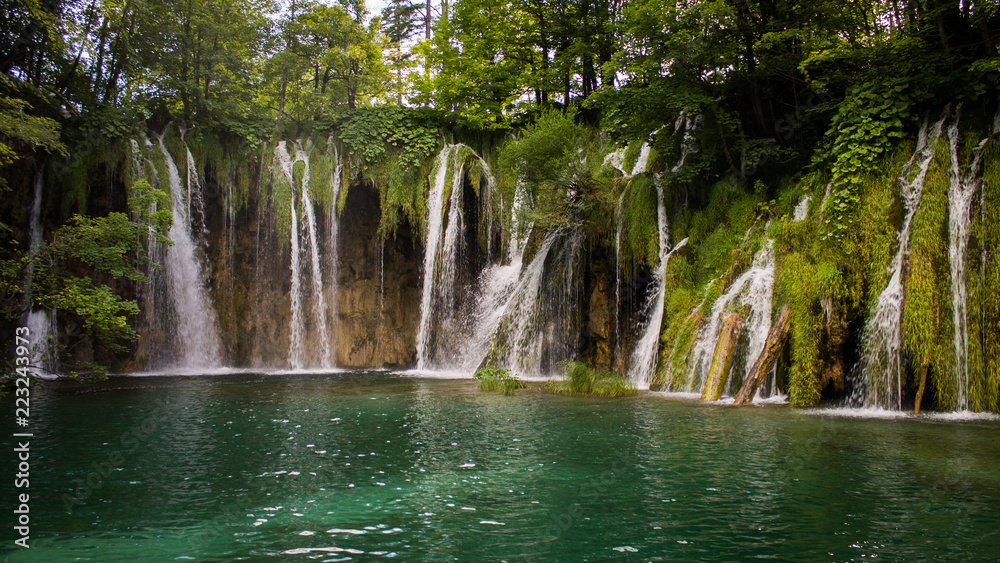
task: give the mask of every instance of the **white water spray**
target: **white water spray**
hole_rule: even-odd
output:
[[[464,345],[461,364],[462,368],[469,371],[475,370],[482,362],[486,355],[491,339],[518,284],[523,267],[523,257],[531,224],[521,225],[521,213],[529,205],[527,189],[523,182],[517,182],[512,204],[510,238],[508,245],[507,262],[487,266],[480,275],[479,280],[480,289],[474,315],[474,322],[469,341]]]
[[[981,189],[982,179],[979,172],[982,165],[983,152],[990,136],[983,139],[974,149],[972,162],[967,174],[963,175],[960,170],[958,150],[959,137],[958,120],[948,128],[951,167],[948,197],[949,205],[949,259],[951,279],[953,324],[954,328],[954,346],[958,410],[968,410],[970,378],[968,360],[968,348],[969,344],[967,303],[968,297],[966,263],[966,255],[970,234],[972,202],[976,191]]]
[[[303,162],[305,166],[301,189],[301,201],[306,222],[309,247],[313,301],[313,321],[318,328],[320,348],[320,366],[325,367],[330,367],[330,343],[327,330],[327,308],[323,288],[322,271],[320,267],[320,262],[315,215],[309,192],[310,171],[308,158],[300,144],[296,149],[296,159]]]
[[[188,157],[188,185],[184,187],[174,160],[164,143],[165,132],[157,138],[166,164],[170,186],[173,221],[168,235],[175,244],[167,249],[165,265],[169,298],[174,310],[174,328],[177,344],[174,355],[176,367],[191,368],[216,367],[220,362],[220,345],[215,311],[205,283],[205,278],[192,232],[191,215],[192,176],[196,179],[198,174],[193,171],[193,159],[185,146]],[[200,189],[196,189],[198,196],[200,200]]]
[[[793,220],[797,222],[805,220],[808,214],[809,206],[811,202],[811,196],[808,194],[804,194],[796,206],[793,212]]]
[[[446,336],[460,330],[466,330],[467,323],[461,319],[456,319],[456,299],[455,285],[458,272],[458,260],[465,225],[463,213],[463,194],[466,158],[470,156],[478,159],[484,177],[487,181],[487,191],[492,190],[492,177],[487,163],[464,145],[445,145],[436,161],[428,202],[427,238],[425,244],[421,314],[416,341],[418,369],[433,369],[462,363],[461,357],[470,358],[469,350],[451,350],[453,357],[440,359],[442,333]],[[445,192],[449,189],[447,216],[445,225]],[[446,185],[450,171],[451,185]]]
[[[291,217],[290,240],[291,252],[290,267],[291,283],[290,298],[291,306],[289,362],[293,369],[301,369],[307,361],[305,346],[308,334],[302,309],[304,298],[302,283],[302,270],[300,236],[306,238],[311,278],[311,291],[313,302],[312,315],[320,346],[320,367],[330,367],[330,343],[327,330],[327,308],[324,294],[314,210],[309,193],[310,171],[308,157],[300,142],[296,143],[294,160],[289,153],[285,141],[279,141],[275,148],[275,155],[281,171],[289,183],[291,191],[290,212]],[[303,162],[303,173],[301,185],[296,185],[294,175],[294,164]],[[300,228],[295,199],[300,201],[304,222]]]
[[[664,306],[666,269],[670,256],[676,251],[686,245],[687,238],[671,249],[669,239],[669,226],[663,191],[659,177],[655,183],[657,198],[657,215],[659,243],[659,263],[654,274],[652,299],[648,299],[645,314],[646,321],[642,336],[632,354],[629,370],[631,378],[640,389],[647,389],[654,373]]]
[[[335,340],[337,334],[336,325],[338,306],[339,232],[340,227],[339,223],[338,204],[340,196],[343,168],[343,162],[340,152],[331,137],[328,143],[333,152],[333,170],[331,181],[332,202],[330,210],[330,240],[329,277],[331,288],[331,301],[329,306],[334,316],[334,327],[333,336]],[[336,365],[336,342],[332,338],[330,346],[333,351],[333,356],[331,360],[331,365]]]

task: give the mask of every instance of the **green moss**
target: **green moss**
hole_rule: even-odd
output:
[[[938,407],[949,408],[957,405],[957,389],[954,374],[950,298],[948,244],[948,199],[950,158],[946,139],[939,139],[934,148],[934,156],[927,173],[921,199],[913,218],[909,255],[904,283],[905,299],[902,321],[902,343],[909,355],[915,372],[925,365],[930,367],[930,377],[937,394]]]
[[[654,266],[658,263],[659,242],[656,189],[652,176],[644,174],[632,178],[624,183],[618,221],[622,227],[620,244],[619,267],[625,264],[638,263]],[[632,268],[626,268],[625,272],[630,272]]]
[[[687,360],[705,318],[697,310],[691,310],[688,315],[676,314],[661,335],[661,353],[664,357],[658,361],[658,369],[656,377],[657,381],[667,381],[670,389],[683,389],[686,384],[689,368]],[[686,303],[694,302],[696,296],[692,295],[687,299],[681,298]]]
[[[285,173],[281,170],[277,160],[272,158],[271,165],[268,169],[270,176],[270,193],[269,202],[279,240],[283,246],[290,243],[291,225],[291,211],[293,203],[293,189]],[[276,147],[272,150],[281,150]]]
[[[983,247],[987,249],[986,262],[983,269],[983,337],[984,372],[986,392],[986,405],[995,412],[1000,410],[1000,338],[996,337],[1000,334],[1000,221],[995,210],[1000,209],[1000,140],[992,139],[986,149],[985,157],[986,168],[983,175],[983,186],[986,196],[985,208],[995,212],[984,214],[986,219],[983,225]]]
[[[775,303],[789,303],[790,309],[791,365],[789,373],[789,401],[794,406],[810,406],[818,403],[821,395],[820,340],[823,335],[823,321],[820,309],[820,299],[823,294],[820,285],[818,269],[811,257],[801,252],[791,252],[779,257],[776,266],[776,280]]]
[[[311,201],[322,209],[324,213],[329,214],[332,203],[332,177],[335,166],[333,156],[324,142],[315,142],[309,149],[307,153],[310,175],[308,187]]]
[[[860,188],[863,197],[857,211],[857,218],[853,221],[854,227],[842,245],[823,244],[821,252],[833,255],[845,265],[845,286],[847,305],[861,314],[865,314],[873,308],[878,297],[889,281],[889,268],[898,247],[897,232],[901,227],[903,210],[901,202],[897,196],[898,188],[897,174],[911,154],[914,147],[912,143],[905,143],[890,156],[882,160],[873,173],[861,179]]]
[[[393,235],[404,218],[420,233],[424,233],[427,211],[426,204],[429,187],[428,177],[431,159],[424,160],[417,168],[403,162],[401,150],[391,147],[368,170],[380,194],[381,212],[379,233],[383,238]]]
[[[631,171],[638,159],[643,143],[641,140],[634,140],[626,148],[623,154],[623,159],[622,170]]]
[[[1000,207],[1000,140],[995,138],[987,145],[984,155],[984,179],[983,186],[986,212],[980,211],[981,233],[981,248],[986,250],[985,262],[980,271],[981,287],[981,306],[980,315],[981,331],[978,335],[983,351],[982,357],[983,399],[985,407],[995,412],[1000,411],[1000,336],[1000,264],[1000,221],[996,212]]]

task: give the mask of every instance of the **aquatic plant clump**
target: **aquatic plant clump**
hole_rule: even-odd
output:
[[[608,397],[614,397],[634,395],[638,393],[635,383],[625,375],[620,373],[609,370],[593,369],[584,362],[569,360],[565,360],[558,363],[563,370],[567,379],[547,381],[544,385],[544,390],[554,393],[569,394],[577,394]]]
[[[516,374],[512,374],[508,369],[491,367],[482,367],[476,371],[473,377],[476,379],[479,390],[485,392],[499,392],[506,395],[512,394],[518,389],[526,388],[526,383],[520,380]]]

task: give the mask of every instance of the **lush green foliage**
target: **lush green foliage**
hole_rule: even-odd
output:
[[[591,175],[587,159],[591,130],[577,123],[575,112],[553,111],[544,112],[535,123],[525,128],[503,146],[499,155],[501,189],[507,202],[512,202],[519,185],[526,190],[528,199],[532,204],[528,217],[543,232],[558,230],[566,232],[578,226],[582,217],[581,212],[586,204]]]
[[[168,195],[151,187],[146,181],[140,181],[133,187],[130,205],[134,220],[126,214],[114,212],[102,217],[74,216],[38,248],[26,251],[17,248],[2,265],[4,315],[9,319],[19,318],[28,308],[35,307],[57,311],[62,318],[76,320],[93,339],[113,352],[123,352],[127,342],[137,339],[139,335],[129,326],[127,316],[137,314],[139,310],[136,301],[122,298],[107,284],[94,280],[130,280],[136,282],[148,282],[146,272],[150,264],[143,244],[151,237],[164,243],[171,243],[166,235],[171,223]],[[167,207],[167,212],[150,212],[150,205],[155,202],[160,207]],[[101,370],[102,366],[88,364],[83,368]],[[81,343],[81,338],[67,344],[71,348]],[[30,279],[29,293],[25,293],[26,278]]]

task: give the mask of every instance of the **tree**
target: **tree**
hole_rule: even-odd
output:
[[[172,244],[166,234],[172,221],[169,195],[153,188],[143,179],[132,188],[129,201],[133,218],[124,213],[114,212],[102,217],[73,216],[67,223],[55,230],[50,239],[35,249],[14,249],[5,260],[0,260],[0,301],[5,319],[10,320],[21,318],[32,306],[58,311],[60,318],[76,319],[93,340],[114,353],[123,353],[125,344],[138,338],[137,333],[129,326],[127,316],[137,314],[139,310],[136,301],[119,297],[109,284],[96,281],[101,278],[145,283],[149,281],[144,271],[151,262],[143,246],[150,237],[160,243]],[[80,367],[103,372],[103,366],[91,364]],[[79,344],[78,340],[69,344],[70,348]]]
[[[410,66],[412,54],[408,49],[404,52],[404,45],[415,39],[422,28],[424,18],[423,14],[424,8],[422,4],[415,4],[410,0],[392,0],[381,12],[381,31],[385,36],[391,51],[388,56],[389,68],[395,78],[394,83],[390,89],[395,96],[396,102],[402,106],[404,94],[408,91],[404,78],[404,71]]]

